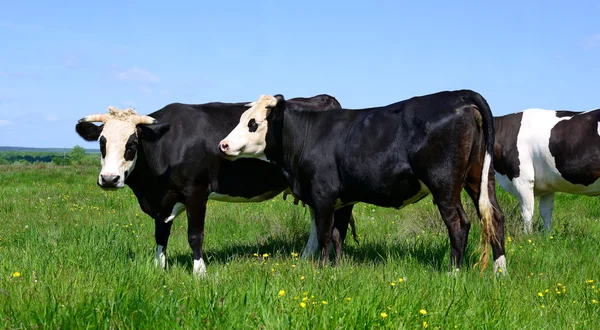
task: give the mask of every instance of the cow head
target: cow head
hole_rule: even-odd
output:
[[[108,114],[96,114],[87,116],[79,120],[76,126],[77,133],[83,138],[88,141],[99,141],[101,154],[101,170],[97,182],[99,186],[105,189],[115,189],[124,187],[126,177],[130,174],[134,167],[136,162],[140,128],[138,125],[147,124],[155,124],[156,120],[150,116],[139,115],[132,109],[119,110],[113,107],[108,107]],[[97,126],[91,122],[99,122],[103,125]]]
[[[265,152],[268,127],[268,117],[273,108],[277,105],[278,98],[268,95],[261,95],[258,100],[247,105],[251,107],[242,114],[239,124],[230,132],[228,136],[219,143],[219,148],[224,155],[229,159],[244,158],[264,158]]]

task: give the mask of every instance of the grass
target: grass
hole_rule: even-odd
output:
[[[112,328],[127,329],[204,328],[235,329],[258,328],[274,329],[391,328],[420,329],[527,328],[532,329],[595,328],[600,320],[600,271],[597,254],[600,249],[600,204],[596,198],[558,194],[556,201],[553,232],[547,235],[539,233],[542,221],[536,213],[537,234],[523,235],[516,199],[502,191],[497,194],[507,219],[507,257],[509,276],[495,277],[490,266],[482,276],[473,266],[477,259],[478,225],[471,203],[464,197],[467,213],[474,224],[463,270],[456,276],[448,276],[449,245],[446,230],[430,198],[399,211],[359,203],[354,209],[360,245],[347,238],[343,263],[338,267],[319,267],[316,262],[297,260],[308,238],[309,218],[306,210],[278,197],[270,201],[254,204],[209,203],[206,223],[205,256],[209,276],[201,280],[191,276],[191,251],[187,243],[187,224],[184,216],[175,219],[169,247],[168,270],[154,269],[154,222],[141,211],[133,194],[128,188],[115,192],[104,192],[94,184],[98,169],[94,167],[20,166],[0,166],[0,328]]]

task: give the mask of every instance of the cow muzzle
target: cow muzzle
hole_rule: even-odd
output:
[[[112,190],[123,187],[123,182],[120,175],[111,173],[101,173],[98,180],[98,184],[101,188],[105,189]]]
[[[222,140],[219,144],[219,149],[223,155],[227,156],[228,158],[231,157],[235,157],[239,155],[240,151],[238,150],[239,151],[232,150],[230,142],[226,140]]]

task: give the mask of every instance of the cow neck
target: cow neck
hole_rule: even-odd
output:
[[[283,165],[289,173],[294,172],[304,153],[305,148],[305,144],[309,138],[308,134],[309,122],[307,117],[313,113],[311,111],[286,109],[281,116],[281,119],[277,121],[279,124],[274,133],[279,134],[277,141],[279,144],[279,153],[281,157],[280,161],[285,165]]]

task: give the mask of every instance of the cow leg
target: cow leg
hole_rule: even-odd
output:
[[[306,246],[301,256],[302,259],[307,259],[315,254],[318,249],[318,244],[317,230],[315,218],[314,211],[310,206],[309,210],[311,221],[310,235]]]
[[[552,217],[555,193],[554,192],[540,196],[539,207],[539,211],[542,218],[544,222],[544,230],[548,233],[552,231]]]
[[[318,241],[321,252],[320,258],[323,265],[329,260],[329,250],[331,242],[331,238],[333,229],[333,208],[332,203],[330,206],[322,207],[316,207],[314,210]]]
[[[468,235],[470,228],[470,224],[463,209],[459,198],[458,201],[442,197],[444,196],[433,196],[437,202],[438,209],[443,220],[446,225],[449,235],[451,248],[449,270],[450,272],[454,272],[460,269],[466,248]]]
[[[504,220],[504,216],[497,201],[495,191],[495,186],[494,173],[491,169],[488,178],[488,184],[489,198],[493,208],[493,218],[492,223],[494,230],[495,236],[489,238],[491,243],[494,261],[494,273],[496,274],[500,273],[507,275],[505,252]],[[481,214],[479,210],[479,196],[480,184],[479,173],[480,169],[476,168],[474,171],[472,170],[468,177],[465,189],[471,198],[477,211],[479,217],[481,218]]]
[[[332,237],[335,249],[336,257],[336,261],[340,261],[338,256],[342,256],[343,243],[347,235],[348,226],[353,225],[353,236],[356,242],[357,241],[354,227],[354,221],[352,217],[353,204],[342,208],[334,212],[334,222],[332,234]],[[317,228],[313,209],[309,207],[311,218],[311,224],[310,235],[307,244],[301,257],[302,259],[306,259],[316,254],[319,246],[319,243],[317,235]]]
[[[529,180],[524,178],[514,178],[517,197],[520,204],[521,213],[523,218],[524,224],[524,232],[528,234],[533,233],[533,224],[532,222],[534,210],[534,191],[533,180]]]
[[[157,218],[159,219],[155,219],[155,240],[157,245],[156,249],[155,262],[155,266],[160,267],[165,270],[166,266],[166,251],[169,237],[171,232],[172,222],[165,223],[162,218]]]
[[[333,227],[332,238],[334,245],[336,257],[335,258],[335,264],[337,265],[341,259],[343,247],[343,244],[347,234],[348,226],[353,220],[352,217],[352,213],[353,205],[349,205],[342,208],[334,212],[334,222]]]
[[[203,258],[202,248],[204,236],[204,229],[206,209],[207,197],[205,194],[195,194],[186,200],[188,224],[188,241],[193,253],[193,274],[199,277],[202,277],[206,275],[206,267]]]

